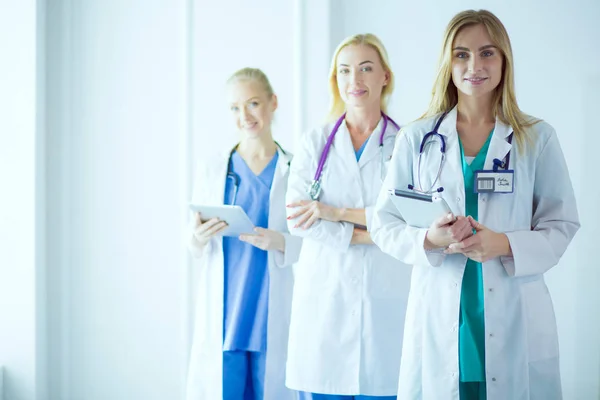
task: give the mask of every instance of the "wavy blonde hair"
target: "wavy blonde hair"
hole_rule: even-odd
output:
[[[394,88],[394,75],[391,69],[388,54],[381,40],[376,36],[367,32],[366,34],[359,34],[348,37],[341,42],[336,49],[332,58],[329,75],[329,84],[331,100],[327,120],[330,121],[337,119],[345,111],[345,104],[340,96],[337,81],[337,59],[341,50],[350,45],[366,45],[371,47],[378,53],[383,69],[389,76],[389,82],[382,88],[380,108],[386,114],[390,96]]]
[[[521,146],[530,139],[527,128],[540,121],[523,113],[518,106],[515,93],[513,55],[509,36],[502,22],[492,13],[486,10],[466,10],[453,17],[445,31],[442,50],[440,55],[438,73],[432,91],[432,97],[427,111],[421,118],[430,117],[451,110],[458,102],[458,91],[452,80],[452,52],[454,41],[458,33],[465,27],[476,25],[482,25],[487,31],[493,43],[501,52],[503,56],[502,76],[499,84],[494,93],[492,109],[495,117],[499,118],[502,122],[512,127],[516,141]]]

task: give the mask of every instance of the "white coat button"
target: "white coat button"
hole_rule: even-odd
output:
[[[459,197],[457,197],[457,202],[460,203],[461,202],[461,198]]]
[[[489,335],[490,338],[494,337],[494,335],[495,334],[491,333]]]
[[[456,282],[454,282],[452,286],[456,288],[457,286],[458,288],[458,283]]]
[[[493,382],[496,382],[496,378],[494,376],[492,379]]]
[[[484,196],[482,199],[482,202],[486,202],[486,198]]]
[[[489,288],[489,292],[493,292],[493,288]]]

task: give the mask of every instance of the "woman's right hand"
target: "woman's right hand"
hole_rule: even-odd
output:
[[[227,223],[216,218],[211,219],[206,221],[202,221],[200,213],[196,213],[194,223],[193,234],[192,238],[196,247],[204,247],[210,240],[214,236],[225,229],[227,227]]]
[[[429,250],[440,248],[447,248],[450,244],[460,242],[473,234],[471,225],[467,217],[461,216],[457,217],[450,213],[434,221],[434,222],[427,231],[424,243],[424,249]]]

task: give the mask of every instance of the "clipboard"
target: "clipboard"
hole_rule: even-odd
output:
[[[434,221],[451,212],[451,210],[446,201],[442,198],[410,191],[395,189],[389,189],[389,195],[392,202],[400,213],[403,219],[408,225],[420,228],[429,228]]]
[[[192,211],[201,213],[202,220],[206,221],[213,218],[218,218],[229,225],[221,232],[217,236],[237,237],[242,234],[255,234],[254,230],[255,226],[242,208],[238,205],[217,205],[215,206],[199,205],[190,204],[189,206]]]

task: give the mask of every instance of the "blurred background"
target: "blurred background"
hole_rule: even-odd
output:
[[[599,245],[592,231],[600,225],[598,171],[600,140],[596,119],[600,106],[600,3],[596,0],[370,0],[222,0],[0,0],[0,400],[58,399],[113,400],[183,399],[192,324],[194,265],[186,253],[184,239],[194,163],[205,154],[232,146],[237,138],[225,98],[225,81],[237,69],[248,66],[264,69],[280,99],[273,134],[291,152],[303,131],[322,123],[329,103],[327,80],[330,59],[337,44],[347,35],[370,32],[379,36],[387,48],[397,81],[390,115],[403,125],[421,116],[428,104],[445,26],[454,14],[467,8],[488,8],[504,22],[513,43],[518,101],[525,112],[544,119],[556,128],[576,191],[582,227],[561,262],[546,275],[558,318],[564,399],[600,399],[600,262],[595,255]]]

